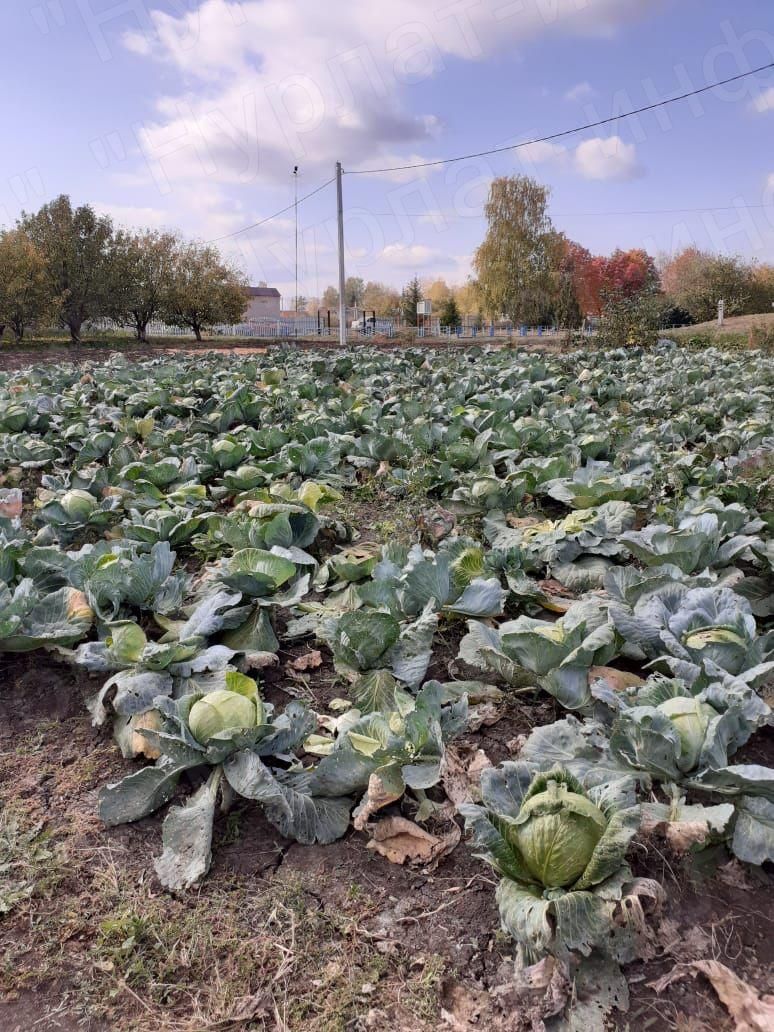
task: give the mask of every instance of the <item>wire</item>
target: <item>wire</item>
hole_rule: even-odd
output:
[[[697,95],[773,68],[774,61],[750,70],[664,100],[583,125],[519,143],[453,157],[384,168],[344,171],[344,175],[372,175],[439,166],[479,157],[508,152],[539,143],[548,142],[653,110]],[[286,213],[322,191],[335,181],[335,176],[318,187],[280,210],[253,223],[204,242],[209,244],[231,239],[248,231],[259,227]],[[640,211],[625,212],[579,213],[555,217],[569,217],[641,214],[678,213],[691,211],[736,210],[732,208],[701,208],[697,209],[665,209],[660,212]],[[393,216],[395,213],[371,213],[375,215]],[[768,207],[764,205],[751,205],[747,207]]]
[[[708,206],[693,208],[676,208],[618,211],[575,212],[565,213],[550,213],[553,218],[594,217],[695,213],[729,211],[737,211],[739,206],[729,205],[727,206]],[[425,213],[389,212],[377,212],[369,211],[368,214],[379,217],[391,217],[396,219],[407,218],[462,220],[473,218],[484,218],[483,212],[472,215],[463,215],[453,212],[433,211]],[[746,209],[771,209],[773,204],[743,204]]]
[[[468,154],[452,157],[383,168],[345,171],[346,175],[373,175],[404,171],[428,167],[433,167],[490,155],[508,152],[539,143],[548,142],[590,129],[599,127],[689,98],[769,69],[774,68],[774,61],[767,64],[713,83],[664,100],[652,103],[620,114],[541,137],[510,145],[506,145]]]
[[[250,230],[261,226],[286,213],[294,209],[297,205],[302,203],[319,193],[335,181],[335,176],[330,179],[321,185],[282,209],[258,221],[227,234],[205,241],[205,243],[211,244],[234,237]]]

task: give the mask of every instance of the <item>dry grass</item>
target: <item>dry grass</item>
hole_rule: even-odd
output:
[[[669,331],[669,335],[674,335],[678,337],[684,337],[704,333],[711,333],[715,331],[731,333],[748,333],[752,327],[762,326],[768,328],[774,328],[774,312],[750,315],[726,317],[722,328],[717,327],[717,319]]]

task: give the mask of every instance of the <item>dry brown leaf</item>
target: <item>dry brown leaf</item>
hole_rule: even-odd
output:
[[[158,710],[153,709],[133,716],[129,722],[132,730],[131,747],[135,756],[144,756],[148,759],[154,761],[161,756],[161,751],[149,740],[139,733],[142,729],[159,732],[162,728],[162,717]]]
[[[441,766],[441,782],[447,796],[456,807],[480,799],[479,785],[482,771],[493,765],[483,750],[460,746],[447,746]]]
[[[370,775],[366,794],[362,803],[354,812],[353,824],[356,830],[363,830],[370,817],[379,810],[400,798],[403,793],[403,788],[396,788],[392,789],[386,786],[376,771]]]
[[[507,525],[515,529],[520,529],[535,526],[542,521],[535,517],[516,517],[510,514],[506,515],[506,521]]]
[[[470,708],[468,712],[467,725],[467,729],[472,732],[476,732],[483,726],[492,726],[501,720],[504,715],[504,709],[491,702],[485,702]]]
[[[496,997],[503,1008],[519,1015],[522,1019],[515,1028],[545,1029],[545,1019],[556,1016],[563,1011],[573,990],[569,964],[551,957],[547,957],[531,966],[516,965],[512,979],[490,990],[492,996]]]
[[[441,1012],[442,1021],[455,1032],[467,1032],[474,1028],[478,1028],[481,1015],[486,1008],[488,1000],[486,994],[476,990],[472,991],[461,983],[453,982],[446,987],[444,1003]]]
[[[697,925],[682,929],[677,922],[669,918],[663,918],[658,925],[658,944],[663,954],[675,957],[683,961],[699,959],[708,955],[711,944],[711,937],[704,929]]]
[[[315,650],[298,657],[289,664],[295,671],[305,671],[319,668],[322,664],[322,656],[320,651]]]
[[[235,1008],[229,1016],[209,1024],[207,1028],[229,1027],[233,1025],[252,1022],[258,1019],[270,1017],[273,1009],[271,997],[266,993],[261,991],[251,996],[241,998],[237,1000]]]
[[[438,542],[450,534],[456,526],[456,518],[454,514],[442,508],[425,512],[420,515],[417,521],[418,526],[431,540]]]
[[[635,674],[609,667],[601,666],[595,666],[590,669],[588,676],[589,684],[601,679],[607,683],[609,687],[615,691],[623,691],[629,688],[637,687],[645,683],[643,679]]]
[[[704,974],[708,978],[719,998],[735,1023],[735,1032],[770,1032],[774,1026],[774,996],[768,995],[760,996],[756,990],[723,964],[713,960],[700,960],[685,964],[680,964],[649,986],[659,994],[673,983],[689,974],[694,975],[698,972]]]
[[[395,864],[402,864],[409,860],[428,861],[432,859],[434,851],[438,846],[439,839],[403,817],[389,817],[379,822],[374,829],[373,837],[367,846]]]
[[[551,595],[557,595],[568,598],[576,598],[575,593],[568,588],[556,579],[549,578],[538,582],[538,585],[544,593]]]
[[[718,868],[716,874],[719,881],[730,887],[744,891],[751,891],[754,886],[747,874],[744,865],[733,857],[730,861]]]
[[[709,822],[699,820],[693,821],[656,820],[644,816],[641,825],[641,832],[646,833],[652,833],[664,837],[673,849],[680,854],[686,852],[695,844],[705,842],[710,833]]]
[[[433,835],[409,820],[398,816],[383,819],[376,824],[372,838],[366,846],[397,865],[408,863],[424,866],[437,862],[443,856],[452,851],[461,839],[461,830],[456,823],[452,821],[451,830],[442,836]]]
[[[538,582],[542,595],[536,599],[543,609],[560,614],[566,613],[578,596],[561,583],[553,579],[548,579]]]
[[[481,775],[484,770],[493,766],[491,761],[485,752],[481,749],[477,749],[468,766],[467,774],[469,778],[474,785],[480,785]]]
[[[740,978],[726,966],[714,960],[695,961],[692,966],[708,978],[719,998],[736,1024],[734,1032],[770,1032],[774,1027],[774,995],[760,996],[754,988]]]
[[[246,653],[243,658],[244,667],[249,670],[258,669],[263,669],[279,665],[279,656],[274,653],[265,651],[260,652]]]
[[[661,993],[675,982],[680,980],[688,974],[695,974],[690,969],[690,964],[677,964],[658,979],[648,984],[648,987],[653,989],[657,994]]]
[[[0,489],[0,517],[15,519],[20,517],[22,513],[23,499],[21,490],[16,488],[9,489]]]

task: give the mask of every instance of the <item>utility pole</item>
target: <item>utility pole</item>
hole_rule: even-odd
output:
[[[343,203],[342,176],[342,167],[341,162],[336,162],[336,169],[337,207],[338,229],[339,271],[339,342],[342,347],[346,347],[346,341],[347,337],[346,328],[345,269],[344,244]]]
[[[294,336],[297,341],[298,333],[298,245],[299,240],[298,227],[298,166],[296,165],[293,170],[294,180],[294,198],[295,220],[295,289],[294,312]]]

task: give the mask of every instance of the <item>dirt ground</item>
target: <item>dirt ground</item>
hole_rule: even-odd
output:
[[[102,361],[114,350],[129,357],[143,359],[172,354],[195,355],[205,353],[240,355],[262,354],[292,342],[286,340],[253,340],[245,338],[238,342],[225,341],[221,338],[211,338],[199,344],[187,339],[166,339],[143,344],[122,338],[113,346],[97,342],[71,346],[65,342],[26,342],[20,345],[0,341],[0,371],[10,371],[41,362],[86,362]],[[502,348],[510,345],[505,338],[451,341],[447,338],[418,340],[415,345],[439,352],[474,346]],[[514,338],[513,347],[526,347],[534,351],[561,352],[565,347],[560,340],[534,337]],[[293,346],[304,350],[327,349],[334,350],[339,347],[338,340],[323,338],[293,342]],[[404,349],[409,343],[394,338],[376,337],[361,341],[363,346],[389,349]]]

